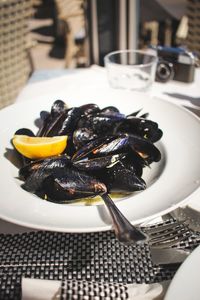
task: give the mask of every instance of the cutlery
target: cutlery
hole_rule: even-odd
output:
[[[160,223],[159,226],[147,226],[142,228],[140,227],[133,226],[127,218],[125,217],[112,200],[106,192],[101,196],[109,212],[111,217],[116,238],[122,243],[128,245],[140,244],[146,242],[153,247],[162,248],[171,246],[175,244],[190,234],[188,227],[184,225],[184,222],[178,221],[168,224],[164,223]]]
[[[200,212],[191,207],[187,205],[188,206],[180,207],[177,208],[171,212],[170,211],[170,215],[175,219],[180,220],[185,220],[185,222],[190,229],[197,232],[200,232]]]
[[[150,248],[151,253],[151,257],[154,264],[159,265],[163,265],[180,264],[186,259],[191,252],[190,250],[175,248],[168,248],[162,249],[154,248]]]

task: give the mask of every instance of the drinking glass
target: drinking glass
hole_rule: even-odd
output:
[[[155,75],[157,62],[157,56],[149,53],[148,51],[136,50],[120,50],[122,51],[117,51],[107,54],[104,58],[105,66],[107,70],[108,78],[111,87],[116,88],[132,90],[139,91],[147,91],[152,85],[155,79]]]

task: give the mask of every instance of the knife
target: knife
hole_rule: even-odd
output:
[[[186,250],[174,248],[166,248],[162,249],[156,248],[150,248],[151,256],[153,263],[157,265],[171,265],[175,264],[177,265],[182,263],[188,256],[191,252],[190,250]]]

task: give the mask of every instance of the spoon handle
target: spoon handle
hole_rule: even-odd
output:
[[[119,241],[126,244],[134,244],[140,242],[144,242],[147,238],[145,234],[132,225],[117,207],[110,197],[107,193],[102,194],[101,196],[105,204],[109,211],[113,223],[113,227],[116,236]]]

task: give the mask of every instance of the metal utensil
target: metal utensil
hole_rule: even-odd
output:
[[[187,249],[187,250],[175,248],[167,248],[165,249],[151,248],[151,257],[154,264],[159,265],[160,265],[181,264],[188,256],[191,252],[191,251]]]
[[[113,228],[117,239],[124,244],[129,245],[139,244],[141,243],[148,242],[151,246],[163,248],[164,247],[171,246],[175,244],[182,239],[188,234],[190,234],[187,226],[184,226],[183,222],[174,222],[170,224],[164,224],[162,223],[158,226],[149,226],[142,228],[137,227],[133,226],[121,212],[112,200],[107,193],[101,195],[101,196],[105,204],[109,211],[113,224]]]
[[[187,226],[194,231],[199,232],[200,232],[200,212],[187,205],[183,207],[179,207],[171,212],[170,213],[170,214],[174,219],[179,220],[185,220],[185,223],[187,223]]]

